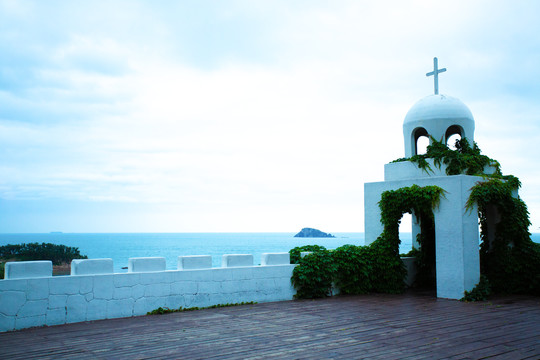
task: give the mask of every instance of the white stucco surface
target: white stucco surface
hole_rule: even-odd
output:
[[[43,277],[47,277],[52,276],[52,262],[48,260],[41,260],[39,261],[13,262],[7,262],[5,265],[5,279],[14,279],[30,277],[36,278]]]
[[[281,253],[263,253],[261,257],[261,265],[279,265],[290,264],[290,256],[288,252],[285,252]]]
[[[433,177],[369,183],[364,183],[365,205],[365,243],[369,244],[377,239],[384,229],[380,219],[380,210],[378,204],[384,191],[393,190],[414,185],[422,186],[435,185],[445,190],[445,195],[441,199],[439,207],[434,208],[436,236],[436,261],[437,297],[456,299],[462,298],[465,290],[471,290],[479,280],[480,271],[479,262],[479,230],[477,209],[466,210],[465,206],[470,193],[470,189],[479,181],[484,181],[481,177],[462,175],[451,176]]]
[[[439,94],[429,95],[417,101],[408,111],[404,119],[404,123],[411,123],[428,120],[439,119],[463,119],[474,120],[473,116],[469,108],[460,100],[451,96]]]
[[[212,268],[212,259],[211,255],[192,255],[188,256],[178,256],[178,270],[182,270],[203,269]]]
[[[435,166],[432,159],[426,159],[431,169],[421,169],[414,163],[410,161],[405,161],[390,163],[384,165],[384,180],[389,181],[404,180],[408,179],[425,178],[441,176],[446,176],[446,167],[444,164],[440,167]]]
[[[430,95],[421,99],[413,105],[406,115],[403,124],[403,130],[405,150],[405,156],[408,157],[415,155],[415,140],[414,138],[415,130],[421,128],[426,130],[428,135],[439,141],[446,143],[446,133],[451,126],[459,127],[462,132],[462,138],[467,138],[471,145],[474,140],[475,121],[472,114],[468,107],[458,99],[447,95],[435,94],[437,95]]]
[[[485,180],[481,177],[464,175],[446,175],[446,164],[435,165],[433,159],[427,159],[430,169],[420,169],[415,162],[405,161],[386,164],[384,168],[384,182],[365,183],[364,188],[365,224],[365,243],[369,244],[376,240],[383,230],[378,203],[383,192],[417,185],[421,187],[433,185],[441,187],[445,192],[438,207],[434,209],[435,231],[437,297],[459,299],[463,297],[465,291],[471,290],[478,282],[480,276],[478,211],[475,205],[471,210],[466,210],[466,202],[474,185]],[[418,154],[418,138],[425,136],[429,138],[430,143],[434,140],[446,143],[452,135],[456,135],[467,140],[471,146],[474,142],[475,121],[468,107],[458,99],[450,96],[437,94],[437,58],[434,58],[434,71],[425,75],[435,75],[435,94],[422,98],[412,106],[406,115],[403,124],[403,131],[406,159]],[[415,239],[421,230],[417,217],[412,213],[412,226],[413,246],[418,247]],[[489,166],[483,169],[485,174],[493,174],[496,168]]]
[[[291,300],[296,292],[291,284],[291,276],[295,265],[284,264],[268,266],[252,266],[183,270],[137,272],[67,276],[29,277],[33,272],[19,273],[27,278],[0,280],[0,332],[36,326],[53,325],[84,321],[143,315],[159,307],[177,308],[182,307],[205,307],[218,304],[249,302],[261,302]],[[17,268],[25,265],[19,262]]]
[[[433,159],[426,159],[430,169],[422,169],[418,167],[416,163],[409,161],[404,161],[389,163],[384,165],[384,180],[388,181],[405,180],[410,179],[429,178],[447,176],[446,172],[447,166],[444,164],[436,165]],[[483,174],[494,174],[496,170],[494,166],[485,166],[483,170]]]
[[[128,272],[139,272],[160,271],[164,271],[166,268],[166,259],[163,257],[139,257],[135,258],[129,258],[128,263]]]
[[[222,267],[234,267],[253,266],[253,255],[249,254],[224,254],[226,255],[222,255]]]
[[[71,265],[71,275],[81,275],[102,274],[113,273],[113,260],[109,258],[102,259],[78,259],[72,260]]]

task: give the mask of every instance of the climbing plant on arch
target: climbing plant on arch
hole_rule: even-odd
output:
[[[301,251],[310,250],[314,253],[303,258],[294,256],[294,262],[300,264],[294,269],[291,281],[297,289],[297,297],[308,298],[322,297],[330,294],[332,282],[338,287],[341,293],[352,294],[373,292],[398,293],[404,291],[404,279],[407,273],[399,255],[399,225],[403,214],[413,212],[421,219],[422,229],[422,236],[419,240],[422,251],[418,252],[427,268],[434,263],[434,241],[433,208],[439,204],[440,198],[445,193],[442,188],[435,186],[421,187],[414,185],[396,190],[384,192],[379,204],[384,230],[377,240],[367,246],[344,245],[332,251],[310,247],[294,248],[289,252],[295,255]]]
[[[518,197],[513,195],[513,191],[521,187],[518,178],[510,177],[505,181],[495,178],[477,184],[472,190],[466,206],[471,210],[476,202],[478,206],[481,230],[480,260],[481,266],[481,273],[486,276],[493,290],[500,293],[523,293],[540,295],[540,245],[532,241],[528,230],[530,225],[529,214],[525,203]],[[494,208],[498,213],[498,221],[494,227],[488,226],[489,214]]]
[[[394,252],[398,252],[400,243],[399,236],[399,226],[402,218],[405,213],[413,213],[419,220],[421,228],[421,232],[417,238],[420,248],[414,251],[418,268],[419,278],[417,282],[421,285],[434,285],[435,277],[434,273],[435,269],[435,231],[433,210],[438,206],[441,198],[445,193],[443,189],[437,186],[429,186],[421,187],[417,185],[384,192],[379,203],[381,211],[381,221],[384,226],[383,232],[377,241],[384,240],[386,246],[391,246]]]
[[[531,241],[529,229],[530,223],[526,204],[517,195],[517,191],[521,186],[519,179],[512,175],[503,176],[499,162],[482,154],[476,143],[470,145],[466,138],[457,140],[455,146],[457,150],[451,150],[444,144],[432,138],[425,155],[417,155],[410,158],[400,159],[395,161],[411,161],[427,171],[431,170],[426,159],[434,159],[435,166],[447,165],[446,174],[451,175],[464,174],[481,176],[485,179],[471,189],[471,193],[467,201],[467,208],[470,212],[476,203],[478,205],[481,233],[480,256],[481,274],[485,276],[494,292],[505,293],[517,293],[540,294],[540,245]],[[493,221],[494,212],[497,213],[498,220],[495,227],[490,227],[488,223],[491,215]],[[487,174],[484,170],[488,167],[494,168],[493,173]]]
[[[379,203],[384,230],[377,240],[367,246],[345,245],[332,251],[310,247],[291,249],[293,262],[300,264],[294,269],[291,281],[298,291],[298,297],[321,297],[331,294],[332,282],[344,294],[376,292],[398,293],[404,290],[405,267],[399,257],[399,224],[404,213],[413,213],[420,220],[421,232],[417,238],[420,248],[415,251],[421,283],[434,282],[433,272],[435,264],[435,236],[433,211],[445,195],[442,188],[435,186],[413,186],[384,192]],[[481,274],[487,278],[495,292],[540,294],[540,245],[532,242],[528,229],[530,223],[525,203],[512,192],[520,187],[520,181],[514,176],[503,176],[498,162],[482,154],[477,145],[470,146],[466,139],[458,140],[454,151],[433,138],[426,154],[398,160],[416,162],[420,168],[430,171],[426,158],[433,158],[435,166],[447,165],[447,175],[467,174],[481,176],[485,179],[472,188],[467,204],[469,210],[478,205],[482,241],[480,245]],[[496,208],[501,218],[491,231],[488,222],[490,208]],[[313,251],[320,254],[313,257],[298,258],[299,251]],[[487,165],[495,169],[494,173],[488,175],[484,171]]]

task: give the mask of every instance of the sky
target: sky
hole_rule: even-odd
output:
[[[521,198],[528,204],[533,232],[540,232],[540,27],[540,1],[345,1],[292,0],[228,1],[134,1],[106,0],[49,1],[0,0],[0,232],[294,232],[308,226],[331,232],[364,232],[364,182],[383,181],[384,164],[404,156],[402,125],[406,113],[416,101],[433,93],[433,78],[424,75],[433,68],[433,56],[448,70],[439,76],[439,92],[459,98],[471,109],[476,121],[475,140],[484,154],[500,161],[504,174],[513,174],[522,180]]]

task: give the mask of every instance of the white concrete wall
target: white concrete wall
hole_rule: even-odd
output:
[[[411,179],[424,178],[438,176],[446,176],[446,165],[442,164],[440,168],[434,165],[433,159],[426,159],[431,169],[431,171],[428,169],[424,170],[418,167],[416,163],[409,161],[405,161],[390,163],[384,165],[384,181],[391,181]]]
[[[36,326],[61,324],[85,321],[143,315],[159,307],[177,308],[182,307],[205,307],[218,304],[249,302],[262,302],[291,300],[296,292],[291,284],[291,276],[295,265],[291,265],[287,262],[268,266],[252,266],[183,270],[61,276],[37,278],[24,278],[0,280],[0,331],[8,331]]]
[[[437,296],[443,298],[461,299],[466,291],[471,291],[480,280],[479,232],[478,211],[476,205],[469,212],[465,208],[472,187],[479,181],[477,177],[458,175],[457,180],[448,183],[443,187],[447,192],[445,198],[441,200],[439,207],[434,211],[435,219]]]
[[[103,259],[78,259],[72,260],[71,264],[70,275],[87,275],[106,274],[113,273],[113,260],[109,258]]]
[[[484,181],[481,177],[462,175],[454,176],[428,177],[422,178],[380,182],[364,184],[365,228],[365,245],[371,244],[383,231],[378,203],[383,192],[411,186],[415,184],[419,186],[437,185],[446,191],[438,208],[434,209],[436,237],[436,260],[437,296],[442,298],[461,299],[465,290],[470,291],[479,280],[480,275],[479,256],[479,236],[478,215],[476,207],[470,211],[465,210],[465,205],[470,193],[471,189],[477,182]]]
[[[404,161],[392,163],[388,163],[384,165],[384,181],[393,181],[424,178],[439,177],[449,176],[446,173],[447,165],[443,164],[439,167],[435,164],[433,159],[426,159],[426,160],[432,170],[427,169],[425,170],[418,167],[416,163],[409,161]],[[491,166],[485,166],[483,170],[485,174],[494,174],[496,169]]]
[[[5,269],[5,278],[8,279],[28,278],[30,277],[35,278],[44,277],[48,277],[52,276],[52,261],[48,260],[40,260],[36,261],[14,262],[6,262]]]

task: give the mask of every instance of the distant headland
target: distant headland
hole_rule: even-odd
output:
[[[298,237],[317,238],[335,238],[335,236],[331,234],[323,232],[319,230],[311,228],[303,228],[300,232],[295,235],[294,237]]]

